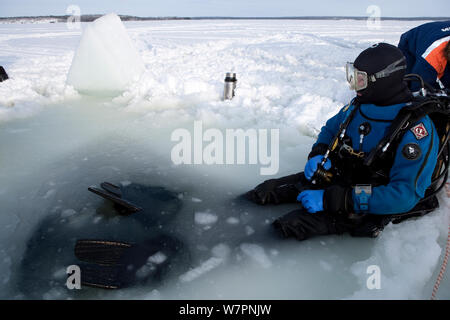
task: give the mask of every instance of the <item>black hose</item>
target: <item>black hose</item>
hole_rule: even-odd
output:
[[[407,82],[408,80],[410,81],[414,81],[410,78],[415,78],[419,80],[421,84],[421,88],[425,88],[425,85],[423,79],[420,75],[416,74],[408,74],[404,76],[404,78]]]

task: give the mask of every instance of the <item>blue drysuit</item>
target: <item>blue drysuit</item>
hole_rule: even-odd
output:
[[[407,60],[407,73],[413,73],[418,74],[429,84],[436,88],[440,88],[436,80],[438,77],[446,88],[450,88],[450,67],[444,55],[444,49],[450,39],[450,21],[440,21],[438,22],[432,22],[421,25],[410,30],[402,35],[399,42],[398,47],[403,53]],[[413,83],[412,90],[416,91],[419,87],[419,83]]]
[[[426,116],[420,120],[409,130],[405,133],[400,142],[395,153],[395,158],[389,176],[389,182],[385,185],[376,186],[372,188],[372,193],[368,203],[368,209],[363,212],[375,214],[392,214],[408,212],[424,197],[425,191],[431,184],[431,178],[436,164],[439,145],[439,140],[433,122]],[[386,134],[391,122],[405,104],[399,104],[388,106],[378,106],[371,104],[362,104],[353,117],[346,130],[346,136],[351,138],[352,148],[356,151],[362,151],[367,155]],[[315,146],[319,144],[329,144],[338,132],[340,125],[355,106],[349,108],[345,107],[336,115],[327,121],[326,125],[322,128]],[[360,149],[360,136],[359,129],[360,125],[368,122],[372,128],[364,138]],[[353,206],[355,212],[362,212],[354,190],[352,190]]]

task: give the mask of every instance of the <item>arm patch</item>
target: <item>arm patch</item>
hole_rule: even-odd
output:
[[[423,123],[422,122],[418,124],[410,129],[412,133],[413,133],[417,140],[419,140],[427,136],[428,136],[428,132],[425,127]]]

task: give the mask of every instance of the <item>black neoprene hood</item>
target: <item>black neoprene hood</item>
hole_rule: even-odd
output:
[[[375,82],[369,82],[367,88],[358,92],[357,101],[361,103],[371,103],[377,105],[384,106],[407,102],[412,99],[412,95],[403,79],[405,74],[405,68],[394,72],[386,77],[376,79]],[[404,58],[403,53],[397,47],[387,43],[378,43],[360,53],[353,64],[358,70],[367,72],[369,77],[374,74],[381,71],[390,65]],[[402,61],[399,65],[406,65],[406,61]]]

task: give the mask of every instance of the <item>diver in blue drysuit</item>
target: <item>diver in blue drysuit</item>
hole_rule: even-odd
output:
[[[354,62],[347,64],[347,79],[357,95],[351,102],[330,119],[322,129],[308,157],[308,161],[303,172],[278,179],[267,180],[246,194],[247,198],[259,204],[277,204],[297,201],[302,204],[299,208],[277,219],[272,225],[285,237],[294,237],[301,240],[317,235],[349,233],[354,236],[376,237],[396,215],[416,211],[431,211],[438,206],[436,198],[424,204],[419,201],[424,198],[426,189],[430,186],[438,155],[439,140],[433,123],[427,115],[411,124],[409,130],[404,134],[396,145],[390,147],[389,157],[377,164],[369,167],[363,165],[363,160],[385,135],[393,120],[404,106],[414,98],[403,79],[406,67],[405,57],[397,47],[384,43],[379,43],[363,51]],[[324,162],[323,157],[345,121],[349,120],[346,128],[345,135]],[[318,184],[316,172],[320,167],[331,174],[330,182]]]

